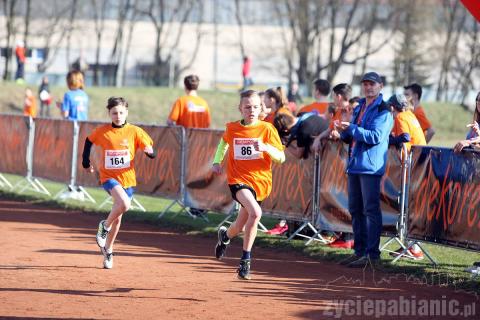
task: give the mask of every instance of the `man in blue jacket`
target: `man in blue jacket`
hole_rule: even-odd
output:
[[[365,96],[354,110],[351,123],[335,121],[334,125],[341,134],[341,138],[344,142],[349,144],[349,158],[347,168],[348,179],[349,211],[352,217],[352,226],[354,234],[354,248],[355,254],[342,262],[350,267],[365,267],[369,265],[373,267],[380,262],[380,255],[379,246],[382,227],[382,215],[380,207],[380,183],[386,167],[389,136],[393,126],[393,117],[380,92],[383,87],[382,78],[375,72],[368,72],[362,77],[361,86]]]

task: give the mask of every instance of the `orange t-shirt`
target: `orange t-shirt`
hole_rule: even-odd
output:
[[[125,188],[136,186],[136,178],[134,166],[134,161],[135,153],[138,148],[143,149],[148,146],[153,146],[153,142],[150,136],[142,129],[136,126],[127,123],[122,128],[115,128],[110,124],[103,125],[95,129],[88,137],[91,142],[101,148],[102,158],[102,164],[100,168],[100,179],[101,183],[105,183],[109,179],[115,179]]]
[[[329,102],[314,102],[314,103],[307,105],[301,108],[297,113],[297,114],[302,113],[310,112],[314,110],[316,110],[320,113],[318,114],[323,114],[327,112],[328,108]]]
[[[273,124],[274,119],[277,114],[288,114],[293,116],[292,112],[287,108],[286,107],[282,107],[278,109],[276,113],[269,113],[265,119],[262,121],[268,122],[272,124]]]
[[[419,106],[416,108],[415,108],[413,112],[421,126],[422,130],[425,131],[430,128],[431,128],[431,124],[426,115],[424,111],[423,107]]]
[[[272,160],[266,152],[256,152],[253,146],[254,140],[259,140],[280,150],[283,150],[279,135],[274,126],[264,121],[259,121],[254,124],[246,126],[242,125],[240,121],[227,123],[225,132],[222,139],[229,145],[227,160],[227,178],[228,184],[244,184],[250,186],[255,190],[258,202],[268,197],[272,188]]]
[[[186,95],[188,96],[183,96],[176,100],[172,107],[169,117],[170,120],[176,122],[177,125],[183,126],[187,128],[209,128],[211,122],[210,111],[207,102],[203,98],[196,96],[190,96]]]
[[[26,116],[31,116],[32,118],[36,117],[37,113],[36,98],[33,96],[25,97],[24,110],[23,114]]]
[[[338,107],[334,114],[331,120],[330,121],[329,127],[332,131],[334,128],[334,121],[337,120],[342,121],[342,109]]]
[[[424,133],[419,122],[413,112],[409,110],[398,113],[394,120],[394,125],[392,131],[393,135],[397,136],[403,133],[409,133],[411,140],[405,144],[408,150],[410,150],[412,145],[426,145],[426,141]]]

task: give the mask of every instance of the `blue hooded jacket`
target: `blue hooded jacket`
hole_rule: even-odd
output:
[[[341,139],[345,142],[350,144],[349,149],[349,159],[347,169],[347,174],[359,174],[384,175],[386,166],[389,136],[393,126],[393,117],[388,106],[383,100],[381,93],[366,109],[360,123],[356,124],[361,108],[367,103],[365,98],[359,100],[358,106],[354,109],[351,123],[349,127],[341,133]]]

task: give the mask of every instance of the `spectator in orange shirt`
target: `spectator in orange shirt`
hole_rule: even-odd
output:
[[[262,120],[273,124],[273,121],[276,115],[280,113],[292,114],[288,106],[288,101],[281,86],[274,88],[270,88],[265,91],[263,97],[263,101],[264,107],[262,113],[268,115]]]
[[[181,97],[175,101],[167,121],[167,125],[171,126],[175,124],[187,128],[209,128],[211,123],[211,117],[209,107],[206,101],[198,95],[197,91],[199,84],[199,77],[196,75],[189,75],[184,78],[184,88],[186,95]],[[189,208],[187,212],[193,216],[203,216],[208,210],[196,208]]]
[[[326,80],[322,79],[318,79],[314,81],[314,97],[316,101],[313,103],[305,106],[300,109],[297,113],[298,116],[302,113],[310,112],[314,110],[317,110],[321,116],[327,112],[329,102],[327,98],[330,92],[330,83]]]
[[[24,107],[24,111],[23,113],[25,116],[29,116],[33,118],[35,118],[37,114],[37,108],[36,99],[31,89],[26,87],[25,92]]]
[[[341,137],[338,132],[334,127],[333,124],[335,120],[345,121],[349,122],[352,114],[353,109],[349,102],[352,94],[352,90],[351,86],[345,83],[341,83],[333,87],[332,92],[333,100],[336,107],[336,110],[329,124],[329,128],[316,137],[312,146],[312,150],[319,151],[321,146],[321,140],[327,138],[337,140]]]
[[[426,141],[420,124],[416,117],[412,111],[413,107],[409,103],[404,94],[393,94],[386,103],[393,108],[394,124],[392,131],[392,135],[390,138],[391,143],[399,147],[403,142],[406,146],[408,151],[410,151],[412,145],[426,145]]]
[[[425,113],[423,108],[420,104],[422,93],[422,87],[416,83],[411,84],[404,87],[404,94],[407,98],[414,108],[413,112],[418,120],[420,124],[425,135],[426,142],[429,143],[434,135],[435,131],[432,126]]]
[[[24,41],[20,40],[17,43],[15,51],[17,62],[17,69],[15,77],[15,80],[24,79],[24,66],[26,59],[26,53]]]
[[[199,77],[196,75],[189,75],[184,78],[184,87],[186,95],[183,96],[176,100],[172,107],[170,114],[167,121],[167,125],[171,126],[177,124],[175,125],[183,126],[187,128],[210,128],[211,119],[209,107],[206,101],[198,95],[197,91],[199,84]]]

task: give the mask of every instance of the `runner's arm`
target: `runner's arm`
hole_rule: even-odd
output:
[[[264,144],[265,148],[265,152],[267,152],[273,161],[279,163],[283,163],[285,160],[285,154],[283,150],[280,150],[273,146],[268,144]]]
[[[83,168],[87,169],[90,168],[91,164],[90,163],[90,158],[89,160],[92,144],[92,143],[87,137],[85,141],[84,146],[82,157],[82,164]]]
[[[214,159],[213,164],[218,164],[222,163],[223,160],[226,152],[227,151],[229,146],[228,145],[224,140],[223,138],[222,138],[219,143],[217,147],[217,148]]]

